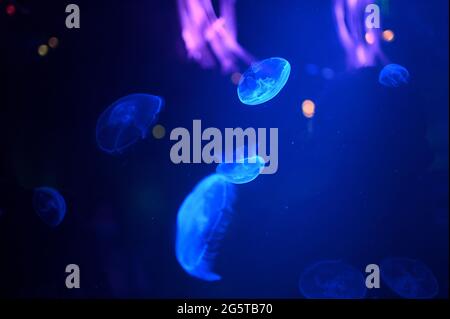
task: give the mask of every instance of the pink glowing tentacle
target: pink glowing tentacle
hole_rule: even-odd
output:
[[[380,30],[368,29],[365,23],[365,8],[372,2],[369,0],[334,0],[334,15],[339,39],[347,55],[347,61],[350,68],[357,68],[374,65],[379,61],[385,61],[386,57],[382,51],[380,41]],[[371,40],[370,42],[366,40],[366,33]]]
[[[235,4],[236,0],[222,0],[220,3],[220,9],[221,15],[224,19],[226,24],[226,28],[229,32],[230,36],[235,39],[237,38],[236,18],[235,13]]]
[[[218,62],[224,72],[232,72],[238,69],[239,62],[243,62],[249,64],[253,62],[253,57],[249,54],[240,45],[237,40],[237,32],[235,14],[235,0],[221,0],[220,5],[220,17],[215,13],[211,0],[178,0],[178,7],[182,31],[182,36],[189,58],[194,60],[205,68],[213,68]]]

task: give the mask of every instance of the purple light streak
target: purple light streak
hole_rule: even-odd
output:
[[[380,61],[386,61],[380,45],[381,33],[380,29],[367,29],[365,22],[365,10],[366,6],[374,2],[369,0],[334,0],[334,12],[336,25],[340,41],[346,52],[348,66],[352,69],[357,69],[363,67],[373,66]]]
[[[237,40],[237,30],[235,16],[235,0],[220,0],[219,6],[221,15],[219,18],[214,11],[212,0],[178,0],[178,8],[182,30],[182,35],[189,58],[194,60],[204,68],[213,68],[219,63],[223,72],[230,73],[238,70],[238,65],[240,61],[250,65],[254,58],[240,46]]]

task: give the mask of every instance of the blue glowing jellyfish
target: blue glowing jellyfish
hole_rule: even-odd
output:
[[[381,71],[379,75],[379,83],[387,87],[395,88],[407,85],[409,81],[410,75],[407,69],[401,65],[395,64],[389,64],[384,67]]]
[[[237,91],[240,101],[245,104],[250,105],[258,105],[266,102],[274,98],[283,88],[287,82],[291,71],[291,67],[288,61],[282,58],[270,58],[252,64],[248,70],[243,75],[240,80]]]
[[[212,271],[212,267],[217,251],[217,247],[226,229],[231,217],[232,211],[231,207],[234,200],[234,186],[219,175],[215,174],[207,177],[201,181],[187,197],[182,204],[178,212],[177,223],[176,246],[176,256],[178,261],[185,271],[194,277],[207,281],[216,281],[221,279],[221,276]]]
[[[163,106],[163,99],[156,96],[145,94],[131,94],[120,99],[115,102],[102,113],[98,120],[96,130],[96,137],[99,148],[106,152],[111,154],[118,153],[122,153],[125,149],[133,144],[141,138],[145,139],[150,126],[156,121],[159,113]]]
[[[52,227],[56,227],[61,223],[65,216],[66,210],[66,204],[64,199],[60,193],[56,190],[52,188],[46,187],[40,187],[35,189],[34,188],[33,199],[33,206],[38,216],[48,225]]]
[[[307,268],[300,277],[299,285],[300,291],[306,298],[311,299],[360,299],[365,297],[366,293],[365,279],[360,271],[349,265],[341,261],[321,261]]]
[[[243,184],[248,183],[252,181],[257,178],[263,169],[265,165],[264,159],[259,156],[253,156],[251,157],[247,157],[241,160],[239,160],[233,163],[228,163],[224,162],[218,165],[216,169],[216,173],[222,176],[229,182],[235,184]]]
[[[404,298],[421,299],[430,299],[437,295],[439,288],[438,283],[433,273],[425,264],[420,261],[407,258],[396,257],[383,260],[380,265],[381,278],[385,282],[387,286],[400,296]]]

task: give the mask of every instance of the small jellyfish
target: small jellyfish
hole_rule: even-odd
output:
[[[237,91],[239,99],[243,104],[250,105],[258,105],[266,102],[274,98],[283,88],[287,82],[291,71],[291,67],[288,61],[282,58],[269,58],[253,64],[250,67],[242,76],[239,83]]]
[[[383,260],[380,264],[381,277],[388,287],[403,298],[420,299],[430,299],[437,295],[439,288],[437,280],[431,270],[423,263],[417,260],[406,258],[394,257]]]
[[[40,187],[35,189],[34,188],[33,199],[33,206],[37,214],[45,223],[51,227],[55,227],[59,225],[65,217],[66,209],[66,204],[64,199],[60,193],[56,190],[52,188],[46,187]]]
[[[147,135],[149,128],[157,119],[159,113],[163,106],[163,99],[157,96],[145,94],[131,94],[120,99],[115,102],[102,113],[98,120],[96,130],[96,137],[97,143],[100,149],[110,154],[121,153],[128,147],[137,142],[140,138],[145,139]]]
[[[404,67],[400,65],[396,64],[389,64],[384,67],[381,71],[379,75],[379,83],[387,87],[395,88],[403,86],[408,84],[410,76],[408,70]]]
[[[178,261],[185,271],[194,277],[207,281],[216,281],[221,279],[221,276],[212,271],[213,262],[217,253],[217,247],[230,221],[232,213],[232,204],[234,200],[234,186],[219,175],[215,174],[207,177],[201,181],[187,197],[182,204],[178,212],[177,221],[176,246],[176,256]]]
[[[243,184],[248,183],[256,179],[264,168],[265,162],[263,158],[259,156],[252,156],[237,161],[233,163],[228,163],[224,162],[218,165],[216,169],[216,173],[222,176],[229,182],[235,184]]]
[[[360,299],[365,297],[366,293],[365,279],[360,271],[349,265],[341,261],[322,261],[314,264],[306,269],[301,276],[299,283],[300,292],[308,299]]]

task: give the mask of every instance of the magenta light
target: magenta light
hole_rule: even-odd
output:
[[[220,0],[220,17],[217,16],[212,5],[212,0],[178,0],[178,7],[182,30],[182,35],[189,58],[194,60],[205,68],[212,68],[219,64],[224,72],[228,73],[237,71],[239,62],[241,61],[249,65],[254,59],[239,44],[237,40],[237,31],[235,17],[235,0]]]
[[[377,62],[386,60],[380,46],[381,31],[378,29],[367,29],[365,22],[366,15],[365,10],[366,6],[374,2],[370,0],[334,0],[334,15],[339,38],[342,45],[346,52],[348,66],[353,69],[370,66],[374,66]],[[367,41],[365,33],[369,33],[371,41]]]

